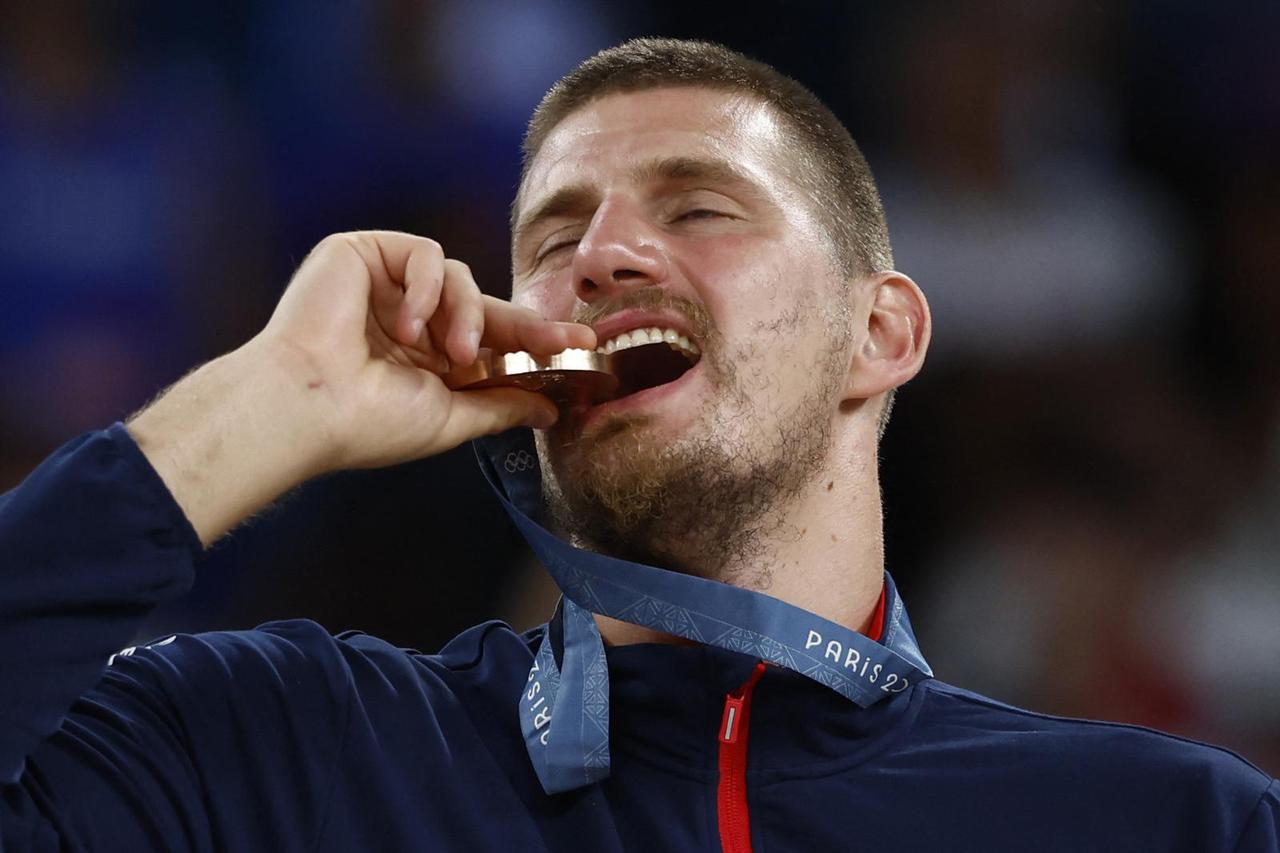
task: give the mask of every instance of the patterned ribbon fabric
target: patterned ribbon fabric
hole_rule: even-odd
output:
[[[563,593],[542,641],[518,705],[522,730],[535,771],[548,795],[568,791],[600,781],[609,775],[609,678],[603,644],[593,612],[759,658],[792,669],[840,693],[861,708],[901,693],[932,674],[920,651],[904,607],[891,578],[886,574],[885,626],[881,642],[767,595],[688,575],[589,552],[562,541],[533,520],[541,508],[541,477],[530,431],[514,430],[474,442],[481,467],[504,507]],[[562,650],[557,664],[556,642]]]

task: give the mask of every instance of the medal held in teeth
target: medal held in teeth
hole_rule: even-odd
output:
[[[546,395],[560,407],[599,404],[648,387],[674,380],[698,361],[701,354],[698,346],[673,330],[653,327],[631,330],[611,338],[596,350],[570,349],[548,356],[536,356],[526,352],[498,353],[482,348],[474,364],[452,368],[443,378],[450,390],[474,390],[499,387],[516,387]],[[645,357],[621,356],[617,354],[642,348],[649,351]],[[666,344],[660,348],[648,348],[652,344]]]
[[[443,378],[450,390],[474,390],[502,387],[514,387],[545,394],[561,407],[584,404],[595,404],[615,398],[619,380],[613,372],[611,355],[584,349],[569,349],[553,355],[537,356],[524,352],[500,353],[482,349],[473,365],[454,367]]]

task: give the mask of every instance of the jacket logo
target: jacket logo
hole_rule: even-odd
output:
[[[109,666],[113,665],[117,658],[131,656],[140,648],[136,646],[131,646],[125,648],[118,652],[110,655],[107,664]],[[142,648],[147,649],[157,648],[171,644],[176,640],[176,635],[171,635],[165,639],[142,647]]]

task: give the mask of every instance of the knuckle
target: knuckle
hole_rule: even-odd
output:
[[[457,298],[465,302],[468,306],[480,311],[484,310],[483,296],[478,285],[471,274],[470,268],[462,261],[446,260],[446,271]]]
[[[354,235],[349,232],[343,232],[341,233],[332,233],[324,237],[313,247],[312,254],[320,253],[351,246],[353,245],[352,238]]]
[[[480,290],[468,265],[464,262],[453,259],[446,259],[445,264],[446,272],[451,282],[465,294],[477,298],[480,294]]]
[[[343,263],[353,257],[367,266],[371,264],[372,259],[377,257],[376,247],[371,250],[367,244],[362,243],[357,233],[344,232],[327,235],[314,246],[303,260],[303,266],[308,262],[325,266],[336,263]]]
[[[377,245],[366,232],[340,232],[325,237],[317,247],[317,251],[322,249],[326,251],[354,251],[361,259],[368,260],[377,255]]]
[[[324,242],[333,241],[339,245],[362,246],[367,245],[371,241],[370,236],[367,232],[351,231],[341,232],[326,237]]]

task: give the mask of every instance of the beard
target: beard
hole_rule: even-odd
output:
[[[544,482],[543,496],[551,525],[574,545],[605,554],[759,590],[769,589],[773,579],[769,540],[788,535],[785,508],[826,467],[832,443],[832,415],[838,403],[847,335],[828,322],[828,342],[803,394],[784,404],[778,382],[748,389],[743,366],[785,363],[795,330],[805,318],[804,306],[795,305],[780,321],[770,324],[768,341],[758,335],[729,350],[697,307],[657,290],[663,302],[690,317],[704,344],[700,366],[715,398],[705,414],[675,438],[664,437],[647,414],[616,416],[589,433],[575,436],[566,428],[536,435]]]

